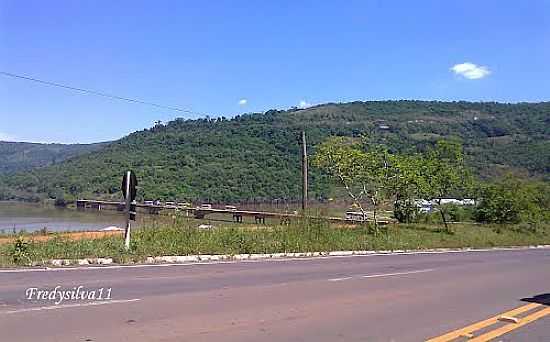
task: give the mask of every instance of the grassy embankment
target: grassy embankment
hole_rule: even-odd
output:
[[[288,226],[273,225],[260,229],[256,226],[219,225],[215,229],[207,230],[197,229],[196,222],[183,220],[169,225],[161,224],[133,231],[131,251],[123,251],[122,235],[113,235],[98,239],[68,239],[66,235],[56,234],[45,242],[36,235],[24,235],[7,243],[0,244],[0,266],[40,264],[51,258],[73,259],[97,257],[112,257],[117,262],[140,262],[148,256],[200,254],[229,254],[252,253],[297,252],[348,250],[376,250],[421,249],[443,247],[475,247],[512,246],[539,244],[550,244],[550,225],[543,225],[534,230],[526,226],[510,226],[457,224],[453,226],[453,233],[448,233],[439,225],[412,224],[388,225],[375,235],[369,227],[334,227],[325,222],[296,222]]]

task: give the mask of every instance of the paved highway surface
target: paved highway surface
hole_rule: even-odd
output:
[[[482,340],[496,333],[495,341],[550,341],[550,249],[531,250],[319,258],[315,259],[208,264],[56,270],[24,272],[0,270],[0,341],[282,341],[450,341],[464,341],[468,335],[473,340]],[[111,288],[110,300],[65,300],[58,305],[48,300],[27,299],[28,287],[36,287],[35,291],[54,288],[59,285],[58,290],[71,290],[82,285],[79,291]]]

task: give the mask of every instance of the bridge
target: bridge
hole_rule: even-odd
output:
[[[231,215],[234,222],[243,222],[243,217],[254,217],[256,223],[260,223],[265,224],[265,218],[271,218],[280,219],[282,223],[288,223],[293,219],[301,218],[304,216],[296,213],[273,212],[246,210],[240,210],[234,207],[224,209],[208,207],[191,207],[174,204],[166,205],[135,203],[136,211],[143,212],[149,214],[158,214],[164,210],[169,210],[185,212],[186,217],[193,217],[197,219],[202,219],[211,214],[220,214]],[[94,200],[80,199],[76,201],[77,209],[114,210],[121,211],[125,210],[125,202]],[[356,224],[364,221],[367,222],[373,221],[371,217],[364,219],[356,217],[349,218],[333,217],[322,217],[306,215],[306,218],[317,219],[322,219],[336,223],[341,223]],[[377,218],[377,223],[382,225],[395,222],[395,220],[387,218]]]

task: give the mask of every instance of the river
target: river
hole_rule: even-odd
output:
[[[125,215],[121,212],[110,210],[103,210],[99,211],[94,209],[78,210],[70,208],[60,208],[30,203],[0,201],[0,234],[8,234],[21,231],[30,232],[38,231],[45,228],[50,232],[69,231],[97,231],[109,227],[123,228],[125,224]],[[245,210],[283,212],[292,212],[299,209],[299,203],[292,203],[288,205],[265,203],[256,203],[254,204],[236,204],[240,210]],[[316,215],[343,217],[345,205],[335,205],[311,203],[310,207]],[[132,227],[143,227],[163,220],[161,216],[138,213],[137,222],[133,223]],[[219,217],[212,215],[205,221],[227,220],[232,221],[231,216]],[[223,209],[224,205],[220,204],[215,206]]]
[[[123,213],[112,211],[78,211],[74,209],[63,208],[59,208],[37,204],[14,202],[0,202],[0,234],[6,234],[23,231],[30,232],[37,231],[45,228],[49,231],[92,231],[114,226],[123,228],[125,223],[125,218]]]

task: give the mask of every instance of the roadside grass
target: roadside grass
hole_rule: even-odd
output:
[[[31,265],[46,264],[48,259],[72,259],[102,257],[112,257],[116,262],[123,263],[141,262],[148,256],[206,254],[280,253],[285,252],[325,252],[341,250],[411,250],[432,248],[459,247],[480,248],[484,247],[550,244],[550,225],[539,225],[536,230],[528,226],[514,225],[489,225],[455,224],[452,233],[446,232],[440,224],[401,224],[384,226],[377,234],[369,226],[343,227],[334,227],[325,221],[312,219],[310,220],[299,220],[289,225],[267,225],[259,230],[257,226],[247,225],[240,226],[220,224],[213,229],[198,229],[195,221],[177,220],[172,224],[154,223],[147,227],[133,231],[131,248],[128,252],[124,250],[122,237],[118,235],[95,239],[71,240],[57,233],[52,239],[45,241],[34,240],[32,235],[23,235],[13,242],[0,245],[0,266]]]

